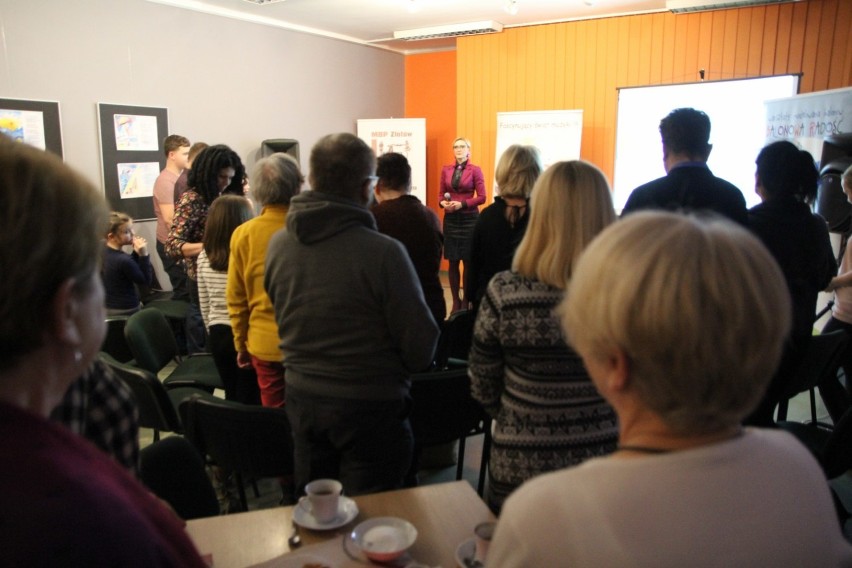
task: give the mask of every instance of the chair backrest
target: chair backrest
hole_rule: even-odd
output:
[[[164,315],[156,309],[143,309],[128,318],[125,327],[125,337],[138,367],[146,370],[155,375],[170,361],[178,356],[178,347],[170,326]]]
[[[222,400],[214,401],[191,398],[181,403],[181,413],[184,419],[186,437],[204,454],[209,455],[218,466],[247,476],[260,478],[293,475],[294,466],[292,434],[285,410],[280,408],[268,408]]]
[[[821,452],[820,461],[828,479],[834,479],[852,469],[852,409],[848,409],[835,425]]]
[[[143,449],[140,454],[140,477],[143,483],[156,495],[170,504],[182,519],[190,519],[214,516],[219,514],[219,504],[213,487],[206,473],[203,459],[196,449],[185,438],[178,436],[170,436],[154,443]]]
[[[436,349],[435,361],[437,369],[443,369],[447,366],[449,358],[467,361],[472,342],[475,314],[472,310],[464,310],[453,313],[442,325],[441,332]]]
[[[101,351],[107,353],[117,361],[124,363],[130,362],[133,358],[133,355],[125,337],[124,330],[129,316],[109,316],[105,319],[107,330],[106,335],[103,343],[101,347]]]
[[[139,410],[139,420],[140,426],[160,431],[183,432],[182,424],[172,403],[162,383],[151,372],[121,363],[102,353],[100,359],[109,366],[117,377],[125,383],[133,393]]]
[[[467,436],[473,433],[481,433],[480,425],[487,420],[487,415],[481,405],[473,399],[470,393],[470,381],[467,375],[467,366],[460,366],[454,368],[412,375],[411,395],[413,403],[411,418],[412,427],[417,444],[424,447],[450,442]]]
[[[848,334],[842,330],[810,337],[804,353],[784,392],[783,401],[791,398],[801,392],[814,388],[826,378],[833,378],[841,364],[848,341]]]

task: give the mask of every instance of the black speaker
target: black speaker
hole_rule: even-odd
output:
[[[266,157],[274,153],[282,152],[291,155],[300,165],[300,159],[299,142],[294,139],[282,139],[270,139],[264,140],[261,144],[261,153],[262,157]]]
[[[820,164],[820,177],[815,209],[817,213],[826,219],[830,231],[844,234],[849,232],[852,225],[852,207],[842,189],[841,182],[841,175],[852,163],[852,132],[825,137]]]

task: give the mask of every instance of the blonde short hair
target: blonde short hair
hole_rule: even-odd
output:
[[[631,382],[638,398],[676,433],[688,435],[710,434],[738,424],[758,403],[779,362],[783,345],[791,325],[791,308],[784,278],[771,254],[755,237],[735,224],[720,218],[701,218],[665,212],[641,212],[616,223],[590,245],[577,266],[576,274],[558,311],[570,342],[585,359],[606,357],[616,349],[622,351],[629,361]]]
[[[471,142],[467,139],[463,137],[457,137],[457,138],[453,140],[453,146],[455,146],[456,142],[460,141],[464,142],[466,146],[467,146],[469,150],[471,147]]]
[[[527,145],[511,145],[504,151],[499,160],[495,172],[495,180],[498,186],[500,197],[507,197],[528,198],[536,181],[541,174],[543,168],[539,151],[535,146]]]
[[[580,254],[596,235],[616,219],[609,186],[603,173],[592,164],[582,161],[565,161],[554,164],[543,173],[532,190],[530,219],[526,233],[514,256],[512,270],[560,289],[566,288]]]

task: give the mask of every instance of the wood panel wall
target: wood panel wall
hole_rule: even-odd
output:
[[[852,0],[809,0],[795,3],[677,15],[668,12],[508,29],[498,34],[458,38],[457,43],[457,133],[470,138],[474,145],[473,158],[483,169],[489,191],[493,181],[497,112],[529,110],[584,109],[581,157],[598,165],[612,179],[614,166],[617,88],[698,81],[700,68],[705,70],[705,81],[801,73],[800,93],[852,86]]]

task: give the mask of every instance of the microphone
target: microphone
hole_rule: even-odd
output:
[[[444,195],[444,199],[447,201],[450,201],[451,197],[451,194],[448,192],[447,191]]]

